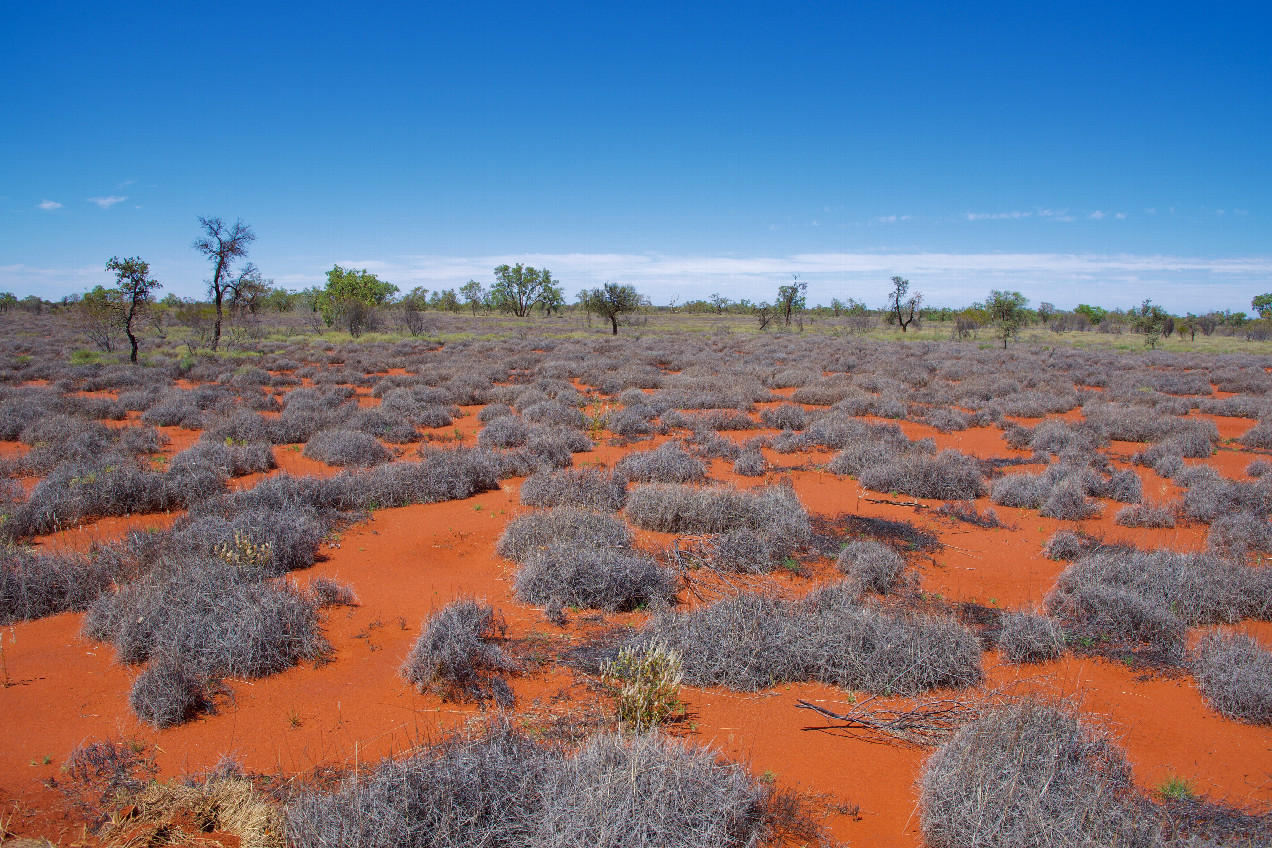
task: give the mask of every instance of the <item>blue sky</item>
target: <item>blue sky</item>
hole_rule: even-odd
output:
[[[208,270],[191,248],[200,214],[247,221],[259,235],[250,255],[266,276],[291,289],[319,283],[333,263],[369,268],[404,289],[489,281],[494,264],[521,261],[550,268],[570,293],[609,280],[634,283],[658,303],[719,293],[762,300],[798,272],[814,303],[850,297],[881,305],[892,273],[904,276],[934,304],[961,305],[1002,287],[1069,308],[1080,301],[1127,307],[1149,297],[1173,310],[1248,309],[1251,295],[1272,289],[1272,11],[1257,3],[1106,3],[1018,4],[1014,3],[381,4],[370,10],[331,3],[10,3],[0,40],[0,99],[8,128],[0,136],[0,289],[55,298],[109,280],[103,265],[113,255],[141,255],[170,292],[200,295]]]

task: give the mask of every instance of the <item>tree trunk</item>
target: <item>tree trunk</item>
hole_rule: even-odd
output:
[[[130,362],[135,364],[138,360],[138,350],[139,344],[137,339],[132,332],[130,327],[125,329],[131,346]]]
[[[217,351],[221,334],[222,320],[222,293],[218,290],[215,295],[215,315],[213,339],[211,347],[212,351]]]
[[[618,333],[618,322],[617,315],[613,315],[615,316],[611,316],[612,334],[616,336]]]

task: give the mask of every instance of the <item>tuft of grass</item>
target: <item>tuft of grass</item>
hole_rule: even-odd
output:
[[[630,646],[623,648],[615,659],[602,665],[602,675],[615,693],[617,714],[620,722],[639,732],[651,730],[669,719],[680,706],[679,689],[683,678],[680,655],[666,646],[655,642],[646,645],[642,651]]]

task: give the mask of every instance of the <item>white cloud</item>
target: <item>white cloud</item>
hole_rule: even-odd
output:
[[[1123,212],[1116,213],[1115,218],[1119,220],[1124,220],[1128,216]]]
[[[1096,210],[1088,215],[1092,219],[1099,220],[1104,218],[1106,215],[1106,213],[1100,210]]]
[[[52,200],[44,199],[36,207],[42,210],[50,211],[62,208],[62,204]]]
[[[965,217],[967,221],[984,220],[1018,219],[1031,217],[1032,213],[1024,211],[1013,211],[1001,213],[976,213],[968,212]]]
[[[87,202],[91,202],[96,204],[103,210],[108,209],[112,206],[127,200],[128,196],[124,196],[110,195],[112,196],[92,197],[87,199]]]

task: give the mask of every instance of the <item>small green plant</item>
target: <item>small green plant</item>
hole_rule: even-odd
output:
[[[1157,786],[1158,795],[1167,800],[1178,801],[1188,801],[1197,797],[1190,781],[1178,776],[1172,775]]]
[[[217,555],[230,564],[241,568],[246,567],[260,567],[268,565],[272,560],[273,554],[271,545],[267,542],[255,543],[242,531],[236,530],[233,543],[227,542],[221,544],[216,550]]]
[[[602,675],[616,695],[618,719],[624,724],[638,731],[649,730],[666,721],[680,708],[679,689],[683,677],[680,653],[660,643],[652,643],[642,651],[632,647],[624,648],[615,660],[607,663],[602,668]]]

